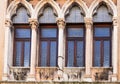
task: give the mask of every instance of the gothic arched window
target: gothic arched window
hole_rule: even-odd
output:
[[[23,66],[28,67],[30,64],[30,45],[31,35],[31,31],[30,27],[28,23],[28,19],[29,17],[27,11],[24,7],[19,7],[21,8],[18,8],[16,15],[12,18],[14,29],[14,46],[13,55],[14,53],[13,58],[13,65],[16,66]]]
[[[56,16],[55,16],[52,8],[48,6],[44,8],[42,16],[39,17],[39,24],[40,22],[39,31],[39,55],[38,60],[39,58],[38,62],[38,66],[44,67],[51,66],[49,67],[53,67],[57,66],[57,62],[58,48],[58,30],[56,22]]]
[[[69,9],[69,12],[66,16],[66,24],[67,22],[66,29],[66,67],[84,67],[85,65],[85,33],[84,20],[84,16],[81,10],[78,6],[74,5],[76,6],[73,6],[73,7]]]
[[[96,14],[94,14],[93,19],[94,24],[93,33],[93,40],[94,38],[93,45],[93,50],[94,48],[93,52],[94,50],[93,55],[93,66],[96,67],[110,67],[111,65],[111,49],[112,51],[111,47],[112,31],[112,16],[109,10],[105,4],[101,4],[103,5],[100,5],[96,12]]]

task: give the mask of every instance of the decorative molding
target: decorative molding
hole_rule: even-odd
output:
[[[56,22],[57,22],[58,27],[64,29],[66,25],[65,20],[62,18],[57,18]]]
[[[10,71],[10,75],[9,76],[10,80],[26,80],[28,76],[28,74],[30,70],[27,68],[11,68]]]
[[[85,17],[84,20],[86,27],[87,28],[91,28],[91,27],[93,24],[92,18],[89,18]]]
[[[116,26],[117,26],[117,17],[113,17],[113,25]]]
[[[7,13],[6,16],[7,18],[11,18],[12,16],[16,14],[17,8],[21,6],[19,5],[22,4],[26,9],[29,15],[32,16],[33,8],[32,6],[28,1],[24,0],[15,0],[11,2],[7,9]]]
[[[99,7],[100,3],[103,2],[105,3],[109,11],[109,12],[113,11],[113,16],[117,16],[117,8],[115,4],[114,4],[112,0],[94,0],[90,6],[88,15],[86,16],[88,17],[92,17],[94,13],[94,9],[95,11],[96,7]]]
[[[51,68],[53,67],[48,67],[46,68],[37,68],[36,71],[36,76],[37,80],[53,80],[58,79],[57,68],[58,67]]]
[[[88,13],[88,8],[86,4],[83,0],[67,0],[65,4],[64,4],[62,8],[62,12],[65,17],[66,13],[70,12],[69,11],[68,9],[70,9],[73,4],[76,3],[81,10],[83,14],[84,12],[85,17]]]
[[[8,19],[6,19],[5,22],[5,26],[8,27],[12,27],[12,21]]]
[[[31,19],[30,17],[29,22],[30,24],[32,29],[37,29],[38,25],[38,23],[37,19]]]

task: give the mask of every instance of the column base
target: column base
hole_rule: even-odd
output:
[[[117,76],[118,75],[114,74],[110,76],[110,81],[114,82],[117,81]]]
[[[29,75],[26,80],[27,81],[36,81],[35,76],[36,75]]]
[[[62,70],[58,70],[57,73],[57,77],[53,80],[62,81],[63,81],[63,71]]]
[[[3,74],[2,80],[5,81],[6,81],[10,78],[8,78],[8,74]]]
[[[83,81],[88,82],[92,82],[92,77],[89,75],[85,75],[83,79]]]

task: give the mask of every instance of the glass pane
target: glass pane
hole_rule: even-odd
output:
[[[25,67],[29,66],[30,60],[30,42],[25,42],[24,45],[24,66],[27,66]]]
[[[101,28],[97,27],[99,28],[95,28],[95,36],[100,37],[105,37],[103,36],[107,37],[110,36],[110,28]]]
[[[51,7],[47,7],[43,12],[43,16],[40,17],[39,20],[40,23],[56,23],[56,16],[55,16],[53,11]]]
[[[83,29],[84,28],[68,28],[68,37],[83,37],[84,34]]]
[[[83,45],[84,47],[83,41],[78,41],[77,44],[77,67],[83,67],[84,65],[84,49]]]
[[[55,41],[52,41],[50,44],[50,66],[56,66],[57,53],[57,46]]]
[[[31,37],[30,33],[30,29],[15,29],[16,35],[15,37],[18,38],[30,38]]]
[[[101,63],[100,61],[101,57],[101,52],[100,48],[101,46],[101,42],[99,41],[95,41],[94,46],[94,66],[97,67],[95,66],[100,67],[101,66],[100,62]]]
[[[97,13],[94,15],[93,20],[95,22],[112,22],[112,14],[111,16],[109,9],[105,6],[103,5],[99,7]]]
[[[16,53],[16,61],[15,59],[16,63],[15,65],[17,66],[21,66],[21,58],[22,52],[21,54],[22,48],[22,42],[16,42],[16,49],[15,47]]]
[[[47,28],[43,29],[42,27],[41,31],[42,35],[41,33],[42,37],[48,37],[46,38],[53,37],[57,37],[57,29],[55,28],[45,29]]]
[[[17,14],[13,19],[13,23],[28,23],[28,21],[29,15],[28,17],[27,10],[23,7],[22,7],[18,9]]]
[[[40,51],[41,55],[41,61],[40,59],[41,63],[41,66],[47,66],[47,42],[43,41],[41,43],[41,53]]]
[[[104,61],[103,66],[105,67],[109,67],[110,65],[110,41],[104,41]]]
[[[74,41],[68,41],[68,52],[67,50],[68,58],[67,67],[73,67],[74,65]]]
[[[66,19],[66,22],[73,23],[83,23],[84,21],[84,16],[80,13],[82,12],[79,7],[75,6],[76,7],[72,7],[72,8],[69,13],[69,14]]]

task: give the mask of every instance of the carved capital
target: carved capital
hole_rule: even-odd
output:
[[[66,24],[64,19],[62,18],[57,18],[57,23],[58,27],[64,29]]]
[[[6,19],[5,22],[5,26],[8,27],[12,27],[12,21],[10,19]]]
[[[32,29],[37,29],[38,25],[38,21],[35,19],[29,19],[29,23],[30,23]]]
[[[86,29],[91,29],[93,24],[92,18],[88,18],[86,17],[84,18]]]
[[[117,17],[113,17],[113,25],[116,26],[117,26]]]
[[[88,29],[89,27],[88,26],[94,25],[93,24],[92,18],[85,18],[87,17],[84,18],[85,24],[87,27]]]

